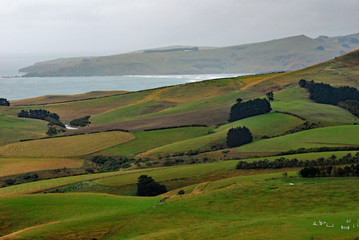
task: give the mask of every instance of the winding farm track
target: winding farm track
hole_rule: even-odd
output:
[[[43,224],[37,225],[22,229],[7,235],[5,235],[1,237],[0,236],[0,240],[7,240],[20,239],[24,237],[18,236],[18,234],[19,234],[26,231],[37,228],[42,227],[48,225],[55,224],[61,221],[54,221],[56,222],[51,222]]]

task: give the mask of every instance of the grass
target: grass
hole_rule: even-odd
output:
[[[42,157],[57,157],[78,156],[90,154],[116,145],[130,141],[135,138],[132,134],[125,132],[106,132],[102,133],[98,133],[66,137],[53,138],[16,143],[10,144],[0,147],[0,154],[6,156]]]
[[[349,146],[358,145],[359,141],[359,125],[344,125],[342,126],[337,126],[313,129],[292,134],[273,138],[269,139],[265,139],[241,146],[236,149],[239,152],[282,152],[287,151],[292,149],[307,148],[311,148],[329,146],[335,147],[336,146]]]
[[[358,119],[356,117],[346,110],[336,106],[326,104],[322,104],[316,103],[308,99],[309,95],[306,89],[302,88],[290,88],[274,94],[275,99],[271,104],[273,111],[289,112],[300,116],[308,120],[315,121],[327,122],[332,123],[339,123],[341,124],[358,122]]]
[[[66,167],[67,168],[77,168],[81,167],[83,163],[83,159],[69,158],[0,158],[0,177],[10,175],[25,173],[35,171],[53,169],[57,169]]]
[[[182,165],[170,167],[155,168],[130,170],[92,174],[58,178],[33,182],[2,188],[0,188],[0,194],[19,194],[39,192],[49,189],[55,188],[80,182],[89,181],[105,186],[114,187],[125,187],[119,193],[130,195],[134,193],[135,186],[138,176],[145,174],[153,177],[158,181],[166,182],[166,185],[174,189],[210,180],[211,181],[238,175],[248,175],[259,174],[255,171],[239,171],[234,169],[239,160],[230,160],[228,161],[216,162],[212,163],[188,165]],[[336,152],[308,153],[301,154],[285,155],[284,157],[289,159],[296,158],[300,160],[307,160],[316,159],[320,157],[329,157],[333,154],[340,158],[350,152],[353,155],[358,151],[340,151]],[[240,159],[246,161],[260,160],[265,158],[253,158],[249,159]],[[267,157],[268,160],[273,160],[281,156],[277,156],[275,157]],[[286,170],[279,169],[278,172],[282,172]]]
[[[106,239],[176,239],[180,238],[185,239],[285,239],[303,240],[308,239],[351,240],[358,236],[356,229],[340,230],[340,225],[346,225],[346,219],[358,220],[359,210],[357,204],[359,193],[358,178],[325,178],[305,179],[297,177],[291,172],[288,177],[282,177],[281,173],[262,173],[258,170],[256,175],[248,176],[241,176],[210,182],[199,187],[188,187],[188,193],[196,188],[196,194],[186,194],[182,196],[172,196],[167,200],[167,204],[153,208],[148,207],[158,202],[160,198],[119,197],[101,194],[59,194],[15,195],[0,197],[2,203],[0,206],[1,218],[5,224],[1,225],[1,234],[8,234],[15,231],[40,224],[53,223],[19,233],[19,236],[32,239],[41,237],[51,239],[75,239],[83,237],[100,239],[106,235]],[[320,220],[335,224],[336,228],[314,227],[312,222]],[[288,184],[293,182],[294,186]]]
[[[73,239],[77,237],[89,239],[102,237],[106,234],[110,232],[112,228],[125,223],[130,220],[133,216],[140,213],[159,201],[159,198],[122,197],[100,194],[66,194],[62,195],[52,194],[40,195],[23,195],[0,197],[1,204],[0,207],[1,216],[0,235],[5,235],[23,229],[35,226],[33,229],[29,229],[19,234],[26,239]],[[44,226],[35,227],[44,223]],[[18,219],[22,219],[20,223]]]
[[[241,90],[272,76],[279,75],[277,74],[265,74],[263,75],[249,76],[205,81],[159,89],[148,91],[150,92],[143,101],[128,106],[115,109],[98,115],[93,118],[93,122],[96,124],[104,124],[116,121],[126,120],[132,118],[136,119],[180,113],[195,111],[232,105],[238,97],[247,99],[258,95],[258,93],[247,91],[241,91]]]
[[[122,228],[112,239],[121,238],[144,239],[176,239],[180,236],[185,239],[239,239],[309,239],[313,238],[318,239],[354,239],[357,235],[356,229],[344,232],[339,228],[340,224],[345,224],[345,218],[357,220],[358,209],[355,198],[358,197],[358,186],[352,188],[351,184],[357,184],[358,179],[316,179],[312,180],[300,179],[283,179],[279,174],[275,175],[271,174],[248,178],[231,179],[231,183],[218,183],[214,188],[206,190],[210,185],[206,187],[203,193],[171,202],[161,208],[146,212],[139,218]],[[334,229],[312,226],[313,221],[319,219],[325,220],[336,225]],[[289,187],[288,181],[295,181],[295,187]]]
[[[187,152],[190,150],[210,150],[212,145],[214,145],[218,143],[223,144],[225,143],[228,130],[231,128],[242,126],[249,128],[255,139],[259,139],[263,136],[274,136],[282,134],[304,123],[304,121],[296,117],[290,115],[275,113],[270,113],[268,114],[260,115],[244,119],[227,124],[221,126],[215,130],[215,133],[208,135],[166,145],[150,150],[142,156],[148,156],[160,154],[182,152]]]
[[[16,142],[22,139],[26,139],[44,137],[46,136],[46,132],[48,128],[47,126],[47,122],[39,120],[32,119],[18,118],[15,117],[2,115],[0,113],[0,145],[2,145],[13,142]]]
[[[133,132],[135,139],[129,142],[118,145],[104,150],[97,154],[111,155],[134,156],[145,151],[164,145],[175,142],[197,137],[199,136],[206,135],[210,129],[206,127],[184,127],[185,128],[162,129],[164,130],[147,131]]]

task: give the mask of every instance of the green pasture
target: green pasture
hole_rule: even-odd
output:
[[[297,177],[294,173],[290,173],[288,177],[283,177],[281,172],[261,174],[257,171],[257,175],[247,176],[241,176],[209,182],[198,187],[191,187],[185,188],[189,192],[182,196],[171,195],[164,206],[150,207],[162,198],[117,197],[105,194],[50,194],[28,195],[13,195],[0,197],[0,210],[2,218],[6,220],[6,224],[1,226],[1,234],[8,234],[28,227],[36,226],[17,234],[22,237],[33,239],[41,236],[50,239],[77,239],[82,237],[104,239],[262,239],[285,239],[304,240],[308,239],[349,240],[355,239],[358,235],[357,229],[341,230],[339,226],[346,225],[347,218],[356,224],[358,220],[359,209],[357,203],[359,196],[359,186],[357,178],[323,178],[305,179]],[[320,220],[334,225],[333,229],[323,226],[313,226],[313,222]]]
[[[46,132],[48,128],[47,126],[47,122],[39,120],[22,118],[19,118],[11,116],[0,115],[0,145],[2,145],[13,142],[16,142],[20,140],[25,139],[37,138],[46,136]]]
[[[231,128],[247,126],[251,132],[255,140],[265,136],[274,136],[282,134],[304,123],[304,121],[296,117],[289,115],[285,114],[273,113],[269,113],[248,118],[237,121],[223,125],[216,129],[215,128],[215,133],[204,136],[182,141],[166,145],[150,150],[147,154],[151,155],[168,153],[185,152],[185,153],[191,150],[209,150],[211,146],[217,143],[225,143],[228,130]]]
[[[346,219],[351,219],[355,224],[358,220],[359,209],[356,200],[359,196],[358,178],[332,178],[304,179],[296,177],[283,178],[280,173],[244,177],[240,177],[212,182],[205,186],[199,194],[180,197],[171,197],[166,205],[145,212],[139,217],[116,232],[110,239],[207,239],[292,239],[296,240],[315,239],[336,239],[351,240],[358,236],[358,229],[341,230],[340,225],[346,225]],[[321,220],[335,225],[334,229],[323,226],[313,226],[313,221]],[[289,183],[295,184],[291,187]]]
[[[181,128],[176,128],[159,130],[134,132],[132,133],[135,137],[135,139],[129,142],[118,145],[107,149],[97,153],[96,154],[130,156],[134,156],[138,154],[157,147],[171,143],[193,138],[201,136],[206,135],[211,128],[203,127],[185,127]]]
[[[66,194],[62,195],[56,194],[40,194],[36,195],[22,195],[6,196],[0,197],[0,211],[1,215],[0,220],[0,235],[6,235],[19,230],[25,229],[29,227],[34,227],[18,234],[25,239],[76,239],[76,237],[90,239],[102,237],[109,233],[119,225],[124,224],[129,221],[135,216],[158,202],[160,198],[132,197],[123,197],[101,194]]]
[[[268,139],[265,139],[250,143],[237,148],[236,150],[239,152],[282,152],[290,150],[295,150],[301,148],[306,148],[325,147],[323,146],[332,147],[355,146],[359,146],[359,125],[344,125],[340,126],[337,126],[320,128],[308,130],[287,135]]]
[[[165,182],[172,189],[173,189],[214,179],[227,178],[233,175],[249,175],[258,174],[258,171],[247,171],[235,170],[235,167],[239,160],[229,160],[227,161],[216,162],[203,164],[183,165],[168,167],[129,170],[125,170],[112,172],[92,174],[58,178],[27,183],[1,188],[0,189],[0,194],[18,194],[38,192],[49,189],[72,184],[80,182],[89,181],[105,186],[114,187],[121,187],[126,186],[125,190],[126,194],[134,194],[134,188],[138,177],[143,174],[151,176],[157,181]],[[326,158],[335,155],[341,157],[349,153],[353,155],[358,151],[337,151],[333,152],[309,153],[300,154],[284,155],[283,157],[290,159],[295,158],[299,160],[310,160],[322,157]],[[240,160],[247,161],[261,160],[265,158],[252,158],[248,159],[242,159]],[[272,157],[268,157],[265,159],[272,160],[282,157],[280,156],[276,156]],[[127,188],[128,184],[131,187]]]
[[[284,90],[283,91],[274,93],[275,101],[271,102],[271,106],[274,112],[275,111],[287,112],[301,116],[307,120],[325,122],[330,123],[334,123],[345,124],[358,122],[358,118],[356,117],[346,110],[339,107],[327,104],[320,104],[309,100],[309,94],[306,89],[297,87],[299,88],[292,88]]]

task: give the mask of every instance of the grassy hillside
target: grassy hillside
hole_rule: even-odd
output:
[[[316,103],[309,99],[309,94],[306,89],[297,87],[283,90],[274,94],[275,100],[271,104],[273,111],[287,112],[298,115],[306,120],[317,121],[321,122],[342,124],[345,123],[353,123],[358,122],[358,118],[353,115],[349,112],[337,106]]]
[[[2,216],[7,216],[6,225],[2,225],[0,230],[2,235],[21,230],[16,235],[28,238],[44,237],[54,239],[74,239],[83,237],[103,239],[173,239],[184,238],[207,239],[303,239],[341,239],[345,240],[354,239],[357,235],[357,231],[353,229],[342,231],[339,225],[347,225],[345,220],[350,219],[356,224],[358,212],[356,199],[358,194],[357,179],[353,178],[334,178],[304,179],[296,177],[285,178],[279,173],[251,175],[204,183],[188,188],[188,192],[183,197],[171,196],[164,205],[151,208],[154,204],[159,202],[160,198],[116,197],[111,195],[89,194],[66,194],[61,197],[57,194],[24,195],[0,197],[2,202],[0,209]],[[319,220],[325,221],[336,226],[331,228],[313,226],[313,222]],[[294,187],[288,184],[294,182]],[[19,217],[24,221],[18,222]]]
[[[359,82],[356,76],[358,75],[359,71],[359,65],[358,61],[359,55],[359,49],[349,53],[322,63],[317,64],[306,68],[284,74],[280,76],[276,76],[253,86],[250,90],[271,89],[277,90],[290,85],[295,86],[293,85],[301,79],[313,80],[317,82],[322,82],[330,84],[336,86],[341,86],[346,85],[358,88],[359,86]]]
[[[0,145],[4,145],[5,143],[16,142],[20,140],[25,139],[37,138],[46,136],[47,127],[47,123],[43,121],[33,119],[29,119],[19,118],[11,116],[0,114]]]
[[[251,152],[255,153],[262,152],[266,152],[270,153],[281,152],[287,151],[293,149],[293,150],[301,148],[311,148],[329,146],[337,147],[344,146],[359,146],[359,134],[358,136],[359,129],[359,125],[346,125],[340,126],[328,127],[313,129],[292,134],[273,138],[269,139],[264,139],[259,141],[244,145],[236,149],[239,152]]]
[[[16,196],[0,197],[1,202],[0,209],[2,219],[7,221],[1,221],[0,232],[1,239],[14,239],[16,234],[5,237],[4,236],[20,230],[18,234],[26,239],[35,239],[39,238],[52,239],[72,239],[76,238],[87,239],[99,238],[109,233],[118,225],[125,224],[131,220],[135,215],[140,213],[147,209],[160,200],[157,198],[148,198],[124,197],[96,194],[68,194],[61,197],[55,194],[39,195],[22,195]],[[21,224],[17,219],[22,218]]]
[[[42,170],[52,169],[67,168],[77,168],[81,167],[83,163],[83,159],[69,158],[5,158],[1,157],[0,160],[0,177],[4,176],[30,172]]]
[[[211,146],[218,144],[225,144],[227,133],[230,128],[234,127],[245,126],[249,128],[255,139],[259,139],[265,136],[274,136],[282,134],[304,123],[304,121],[296,117],[290,115],[275,113],[268,113],[270,114],[261,115],[244,119],[227,124],[223,125],[215,130],[215,132],[209,135],[170,144],[157,148],[155,148],[141,155],[142,156],[154,156],[158,154],[162,155],[166,153],[172,154],[175,153],[182,152],[186,153],[190,150],[205,150],[207,151],[211,149]]]
[[[101,98],[126,93],[126,91],[93,91],[88,93],[73,95],[48,95],[34,98],[26,99],[11,101],[11,105],[14,106],[39,105],[44,104],[49,104],[65,102],[76,101],[95,98]]]
[[[326,179],[306,180],[296,178],[292,179],[282,179],[279,174],[272,174],[253,177],[240,178],[217,182],[202,186],[198,193],[186,198],[179,198],[160,208],[152,209],[114,234],[111,239],[125,238],[136,239],[175,239],[182,238],[205,239],[309,239],[353,239],[358,236],[355,228],[345,232],[340,229],[340,225],[345,224],[347,219],[352,219],[356,224],[358,211],[356,202],[352,196],[357,196],[357,187],[352,188],[351,185],[357,183],[357,179]],[[313,222],[320,219],[336,226],[334,228],[318,227],[313,226]],[[289,186],[289,182],[295,182],[294,186]],[[146,234],[141,236],[141,232]]]
[[[132,134],[125,132],[107,132],[103,133],[100,133],[67,137],[51,138],[40,140],[27,141],[23,142],[10,144],[0,147],[0,154],[6,156],[40,157],[55,157],[78,156],[90,154],[116,145],[130,141],[135,138]]]
[[[150,131],[133,132],[135,139],[129,142],[118,145],[104,150],[96,154],[130,156],[135,156],[138,154],[157,147],[171,143],[193,138],[200,136],[207,135],[211,128],[203,127],[186,127],[182,128],[167,129]]]

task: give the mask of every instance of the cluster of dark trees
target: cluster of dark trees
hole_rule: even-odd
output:
[[[4,98],[0,98],[0,106],[10,106],[10,102],[6,99]]]
[[[310,98],[316,102],[321,103],[334,105],[338,105],[338,103],[343,101],[350,100],[355,100],[359,101],[359,91],[355,88],[347,86],[337,87],[339,88],[333,87],[329,84],[321,83],[316,83],[313,81],[307,81],[303,79],[299,80],[299,85],[302,87],[307,88],[310,93]]]
[[[42,109],[39,109],[35,110],[28,110],[30,111],[25,110],[21,110],[21,111],[22,112],[18,113],[18,117],[27,118],[39,119],[44,120],[48,122],[49,122],[50,127],[52,125],[56,125],[61,127],[65,127],[65,125],[61,122],[59,117],[56,113],[52,113],[46,110]]]
[[[311,167],[306,167],[302,169],[299,171],[299,175],[306,178],[311,177],[331,177],[329,176],[340,177],[359,176],[359,164],[354,165],[353,163],[351,166],[339,167],[331,166]]]
[[[88,125],[92,122],[89,121],[90,116],[89,115],[84,117],[83,117],[70,121],[70,125],[73,126],[83,127]]]
[[[98,155],[100,156],[94,156],[91,160],[94,164],[95,162],[98,167],[99,172],[105,172],[116,171],[120,169],[121,168],[127,168],[131,167],[131,162],[135,161],[125,156],[118,156],[114,157],[110,156],[104,156]]]
[[[242,99],[238,98],[240,99],[237,99],[237,103],[232,106],[231,109],[229,119],[231,122],[235,121],[249,117],[267,113],[271,111],[271,109],[270,102],[266,99],[259,99],[259,98],[242,102]]]
[[[152,177],[145,175],[141,175],[138,179],[137,187],[137,191],[136,195],[139,196],[154,196],[167,192],[166,186],[160,184],[154,180],[153,181]]]
[[[270,161],[266,159],[257,161],[249,162],[243,161],[239,161],[236,166],[236,169],[278,169],[282,168],[301,167],[325,166],[330,165],[335,165],[350,164],[359,163],[359,152],[353,156],[349,153],[345,156],[341,158],[338,158],[334,155],[328,158],[324,158],[322,157],[315,160],[299,160],[295,158],[293,159],[287,159],[283,157]]]
[[[353,114],[354,115],[358,117],[359,117],[359,101],[357,100],[344,100],[346,101],[342,101],[338,103],[338,106],[347,110]]]
[[[249,143],[253,141],[253,138],[251,133],[248,128],[244,127],[231,128],[227,133],[226,143],[228,147],[235,147],[243,145]]]

